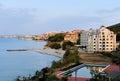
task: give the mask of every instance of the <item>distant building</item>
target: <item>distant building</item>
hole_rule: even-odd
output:
[[[91,52],[109,52],[117,50],[116,49],[116,34],[105,27],[103,26],[100,27],[102,28],[95,30],[91,29],[93,28],[89,29],[89,31],[85,31],[81,33],[81,46],[85,46],[86,47],[86,51]]]
[[[64,40],[68,40],[74,43],[76,43],[78,39],[78,34],[72,33],[67,34],[64,38]]]
[[[70,41],[74,43],[77,43],[77,41],[79,38],[79,36],[78,35],[84,31],[82,30],[75,30],[67,34],[66,35],[64,38],[64,40]]]
[[[88,31],[85,31],[81,33],[81,41],[80,41],[82,46],[88,46]]]
[[[48,38],[57,34],[56,32],[48,32],[50,33],[46,33],[34,36],[33,39],[38,40],[47,40]]]

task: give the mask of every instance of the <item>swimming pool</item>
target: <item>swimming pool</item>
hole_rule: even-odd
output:
[[[70,69],[61,73],[60,75],[63,76],[67,76],[78,77],[91,78],[95,75],[94,74],[101,72],[102,72],[102,70],[108,65],[98,64],[84,64],[77,66]]]

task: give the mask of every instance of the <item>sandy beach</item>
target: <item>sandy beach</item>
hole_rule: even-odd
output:
[[[47,48],[46,49],[42,48],[40,49],[31,49],[28,51],[38,52],[39,53],[52,55],[62,58],[65,52],[64,50],[58,49],[59,50]]]

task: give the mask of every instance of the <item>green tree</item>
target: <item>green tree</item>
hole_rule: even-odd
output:
[[[47,81],[59,81],[59,79],[55,76],[57,75],[52,74],[50,76],[49,74]]]
[[[48,41],[53,42],[60,42],[64,40],[65,33],[59,33],[54,36],[48,38]]]
[[[70,47],[75,45],[71,42],[69,41],[63,41],[62,46],[61,46],[64,51],[67,47],[69,47],[70,45]]]
[[[80,44],[80,40],[81,36],[79,33],[78,36],[77,44]]]
[[[61,47],[60,43],[58,42],[50,42],[45,46],[48,46],[53,49],[60,49]]]
[[[109,29],[117,34],[116,40],[119,41],[120,41],[120,23],[107,27]]]

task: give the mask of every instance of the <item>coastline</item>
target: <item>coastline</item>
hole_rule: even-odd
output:
[[[64,50],[58,49],[59,50],[48,48],[44,48],[40,49],[32,49],[28,51],[30,51],[37,52],[42,54],[46,54],[56,56],[62,58],[65,52]]]
[[[43,48],[39,49],[11,49],[13,50],[10,49],[5,51],[13,52],[11,51],[28,51],[37,52],[42,54],[46,54],[56,56],[62,58],[65,52],[65,51],[61,49],[56,49],[46,48]]]

